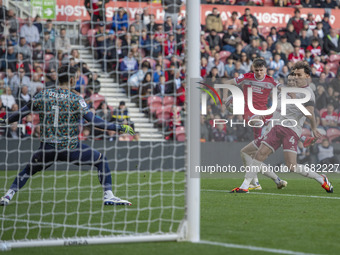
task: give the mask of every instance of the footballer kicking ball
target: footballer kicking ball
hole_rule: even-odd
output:
[[[233,111],[233,97],[232,95],[230,96],[226,99],[226,103],[225,104],[227,109],[231,114]]]

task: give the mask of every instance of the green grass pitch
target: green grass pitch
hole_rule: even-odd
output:
[[[9,206],[0,208],[1,240],[61,237],[96,235],[109,235],[114,233],[147,232],[153,233],[168,231],[176,232],[178,225],[184,214],[184,172],[120,172],[113,174],[114,193],[123,198],[127,198],[134,204],[129,207],[102,207],[102,192],[94,171],[83,171],[57,172],[55,177],[54,171],[47,171],[32,178],[18,194]],[[327,194],[316,181],[291,174],[280,175],[288,181],[288,188],[279,191],[271,180],[264,178],[259,179],[264,190],[244,194],[230,194],[225,191],[240,185],[242,181],[242,175],[230,174],[219,179],[201,178],[201,239],[221,243],[245,245],[317,254],[338,254],[340,249],[340,187],[340,175],[334,174],[328,175],[334,186],[335,194]],[[149,243],[56,247],[14,249],[3,254],[107,254],[111,252],[115,254],[195,254],[271,254],[263,251],[253,251],[201,244],[196,244],[185,242],[166,242],[164,243]],[[8,188],[16,172],[1,172],[0,181],[4,191]],[[15,222],[15,215],[19,216]],[[80,225],[81,229],[74,226]]]

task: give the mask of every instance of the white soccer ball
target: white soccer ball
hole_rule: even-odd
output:
[[[226,99],[226,103],[225,104],[227,109],[231,114],[233,111],[233,97],[232,95],[230,96]]]

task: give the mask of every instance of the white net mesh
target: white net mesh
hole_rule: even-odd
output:
[[[0,19],[6,25],[1,32],[1,64],[0,77],[1,105],[0,118],[7,119],[29,102],[28,115],[20,110],[20,119],[0,129],[0,158],[0,181],[4,198],[1,203],[10,203],[1,208],[1,224],[0,239],[4,242],[95,237],[124,235],[137,236],[144,234],[176,234],[185,213],[185,147],[184,120],[185,116],[184,93],[185,80],[184,41],[185,20],[163,22],[164,4],[167,8],[168,17],[176,17],[182,1],[164,1],[164,3],[91,1],[69,0],[43,5],[36,1],[26,2],[9,1],[3,4]],[[132,126],[136,130],[136,135],[99,130],[96,125],[81,118],[77,123],[72,119],[85,114],[90,111],[111,124]],[[105,173],[108,166],[112,179],[112,191],[115,196],[131,202],[132,206],[105,206],[103,200],[103,190],[109,182]],[[76,68],[76,83],[72,93],[58,90],[61,85],[59,67],[67,66],[71,75],[71,66]],[[89,146],[101,154],[89,153],[83,146]],[[58,149],[49,155],[50,146]],[[60,97],[61,93],[69,96],[63,101]],[[68,153],[63,153],[60,149],[67,149]],[[11,189],[16,192],[12,199]],[[40,154],[35,154],[41,145]],[[102,16],[106,10],[106,21]],[[76,146],[79,138],[80,149]],[[72,155],[75,150],[79,155]]]

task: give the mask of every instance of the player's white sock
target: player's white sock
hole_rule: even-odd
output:
[[[106,190],[108,191],[104,191],[104,198],[106,198],[106,199],[114,196],[112,191],[110,190]]]
[[[305,165],[298,164],[297,166],[296,173],[297,173],[305,177],[311,178],[314,179],[322,185],[324,182],[324,180],[322,176],[311,170]]]
[[[244,152],[241,152],[241,156],[243,163],[244,167],[249,167],[252,163],[253,160],[251,156]],[[256,186],[259,185],[259,181],[257,177],[257,174],[251,181],[252,184]]]
[[[5,195],[5,196],[9,197],[10,201],[12,199],[16,192],[14,191],[15,190],[9,189]]]
[[[262,174],[271,179],[277,184],[279,184],[281,180],[266,164],[262,163],[262,167],[261,170]]]
[[[244,181],[240,187],[242,189],[246,189],[246,191],[249,187],[249,185],[253,178],[256,177],[258,172],[260,172],[261,166],[263,163],[257,160],[253,160],[252,165],[251,163],[250,169],[246,172]]]

